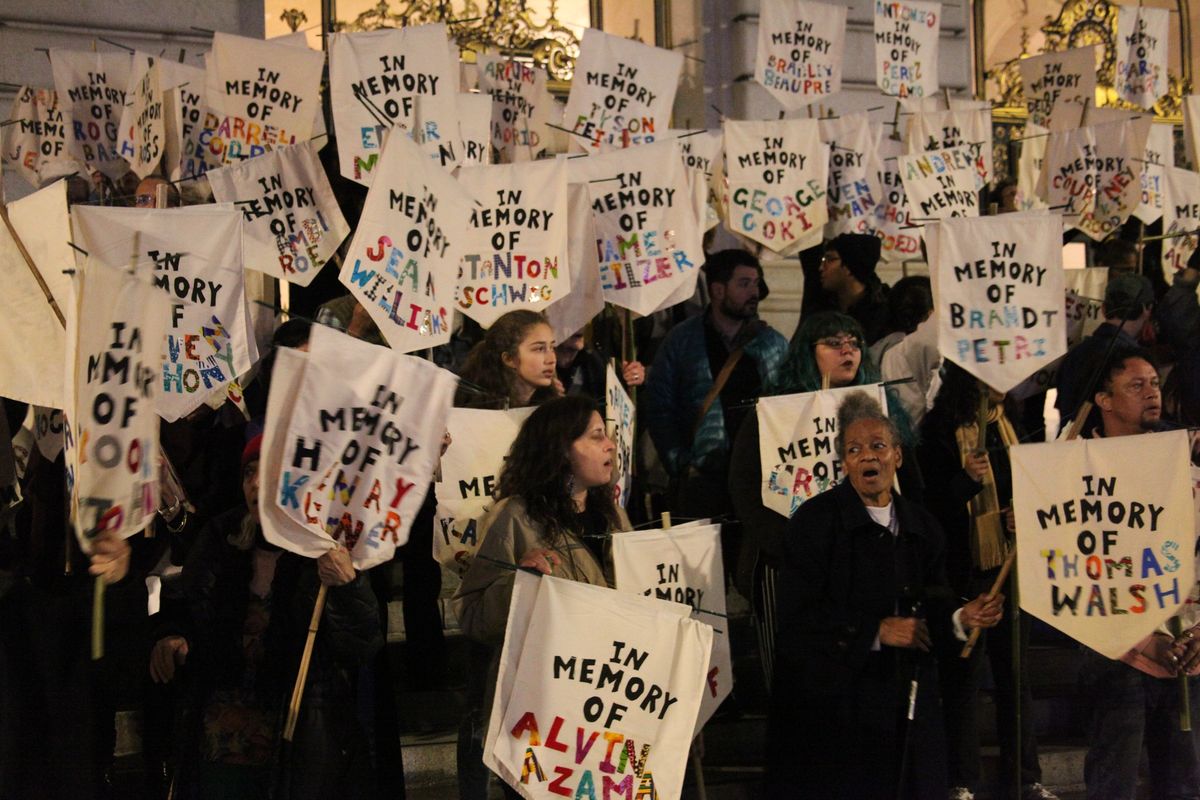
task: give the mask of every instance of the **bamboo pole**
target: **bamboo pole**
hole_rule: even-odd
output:
[[[322,584],[319,589],[316,598],[313,611],[308,628],[308,632],[299,668],[290,703],[283,735],[285,741],[292,742],[297,722],[302,698],[318,629],[328,593],[328,586]]]
[[[18,250],[58,320],[65,329],[65,318],[42,275],[26,248],[10,220],[6,204],[0,203],[0,214],[8,233],[13,240]]]
[[[1179,717],[1179,728],[1181,732],[1191,732],[1192,726],[1190,707],[1190,689],[1188,676],[1186,671],[1181,670],[1177,678],[1178,684],[1180,704]],[[1167,622],[1173,638],[1178,639],[1182,634],[1182,622],[1178,616],[1174,616]]]

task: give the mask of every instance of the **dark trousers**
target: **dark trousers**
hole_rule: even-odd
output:
[[[1023,785],[1041,781],[1032,696],[1025,663],[1032,620],[1023,613],[1020,619],[1019,640],[1022,677],[1020,691],[1020,750],[1018,759],[1016,738],[1017,710],[1013,656],[1013,630],[1014,608],[1007,601],[1001,623],[983,634],[969,659],[960,659],[957,650],[949,657],[941,660],[940,666],[948,749],[947,754],[949,784],[977,791],[981,773],[978,716],[979,689],[983,681],[985,662],[991,669],[995,690],[997,736],[1001,753],[1001,785],[1010,789],[1016,774]],[[972,587],[974,596],[989,589],[996,572],[991,571],[979,577]]]
[[[1194,800],[1200,797],[1200,760],[1198,756],[1196,733],[1179,731],[1180,692],[1177,680],[1152,677],[1120,661],[1111,660],[1085,647],[1080,673],[1082,696],[1091,708],[1089,749],[1084,763],[1088,800],[1134,800],[1137,788],[1138,771],[1143,744],[1147,750],[1152,800]],[[1200,719],[1200,678],[1189,678],[1190,698],[1193,719]]]

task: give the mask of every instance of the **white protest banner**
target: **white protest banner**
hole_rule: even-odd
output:
[[[464,244],[455,295],[458,310],[486,328],[505,313],[520,307],[538,311],[571,292],[570,273],[568,268],[567,165],[562,160],[545,160],[517,165],[498,165],[460,168],[458,180],[464,189],[481,203],[470,211],[471,227],[463,233]]]
[[[1066,352],[1066,333],[1060,216],[1043,212],[1022,212],[976,219],[951,219],[925,227],[935,312],[938,316],[938,348],[942,355],[997,391],[1006,392],[1039,369],[1049,365]]]
[[[941,3],[915,0],[874,0],[874,30],[877,84],[883,94],[903,98],[919,98],[935,94],[938,89],[938,57],[941,11]]]
[[[700,130],[672,130],[668,133],[674,137],[680,148],[685,167],[698,170],[704,174],[705,178],[711,180],[715,166],[722,152],[723,134],[722,130]]]
[[[160,79],[160,71],[157,65],[151,65],[132,89],[132,104],[129,115],[132,121],[132,133],[128,152],[122,151],[132,170],[139,179],[147,177],[157,167],[165,152],[164,103]]]
[[[887,407],[886,393],[882,384],[867,384],[807,393],[760,397],[755,407],[759,428],[759,449],[762,481],[761,496],[764,506],[789,519],[803,503],[830,488],[843,477],[842,464],[835,450],[838,407],[849,393],[864,391],[875,396],[886,413]]]
[[[878,207],[883,198],[883,188],[880,176],[884,166],[878,155],[878,143],[882,135],[882,126],[870,125],[867,113],[842,115],[838,118],[820,121],[821,137],[830,146],[830,156],[827,200],[829,219],[824,235],[828,239],[843,233],[874,233],[877,221]]]
[[[532,412],[532,408],[499,410],[451,408],[445,425],[451,441],[440,461],[440,479],[433,485],[437,502],[432,556],[444,567],[461,576],[469,566],[480,545],[482,531],[477,529],[477,521],[493,503],[503,462],[521,426]]]
[[[1102,302],[1108,279],[1108,268],[1104,267],[1064,269],[1066,339],[1068,350],[1090,335],[1103,323]],[[1055,387],[1057,373],[1063,360],[1059,359],[1034,373],[1007,393],[1009,398],[1020,402]]]
[[[587,184],[573,183],[568,185],[568,262],[571,290],[566,297],[550,305],[545,312],[557,341],[564,341],[576,332],[582,331],[587,324],[605,308],[604,292],[601,283],[594,222],[590,206],[590,198]]]
[[[1097,72],[1097,46],[1087,46],[1020,59],[1018,63],[1026,106],[1032,124],[1055,131],[1067,130],[1079,126],[1085,105],[1089,102],[1094,106]]]
[[[135,120],[137,115],[135,111],[136,96],[140,86],[152,68],[157,68],[158,73],[157,80],[158,88],[151,94],[164,102],[161,120],[165,128],[167,110],[165,104],[168,91],[190,81],[198,70],[200,83],[203,84],[205,77],[204,71],[183,63],[157,57],[143,51],[135,51],[132,55],[132,61],[128,86],[126,88],[127,101],[120,118],[119,127],[119,150],[123,157],[132,162],[137,158],[137,149],[134,139],[136,132]]]
[[[1095,165],[1093,191],[1090,204],[1081,214],[1075,227],[1096,241],[1103,241],[1119,229],[1139,205],[1141,200],[1141,181],[1151,120],[1147,117],[1136,121],[1107,123],[1090,127],[1094,138],[1093,161]]]
[[[548,576],[517,574],[483,761],[523,797],[546,800],[562,795],[643,797],[676,800],[681,796],[689,749],[704,687],[706,668],[712,648],[712,627],[687,618],[689,607]]]
[[[213,47],[207,63],[205,95],[210,113],[205,115],[204,127],[208,132],[202,141],[217,160],[227,165],[260,155],[275,147],[309,140],[313,130],[314,111],[319,101],[321,75],[325,54],[305,48],[218,32],[213,36]]]
[[[0,382],[0,396],[35,405],[64,408],[63,366],[66,343],[63,324],[55,314],[7,226],[0,222],[0,280],[5,288],[5,311],[0,316]],[[6,210],[9,222],[44,280],[64,317],[71,307],[70,281],[61,270],[73,264],[65,181],[60,181],[7,205]]]
[[[929,220],[942,220],[954,217],[979,217],[979,190],[984,185],[980,182],[976,156],[968,146],[898,156],[899,170],[909,202],[910,222],[921,224]]]
[[[1172,127],[1167,125],[1152,125],[1148,134],[1141,177],[1141,201],[1133,213],[1146,225],[1152,224],[1162,217],[1163,210],[1163,173],[1165,167],[1174,167],[1174,140]]]
[[[126,90],[131,69],[131,55],[121,52],[93,52],[50,49],[50,59],[55,85],[64,113],[69,119],[73,134],[70,145],[76,158],[115,180],[128,171],[129,166],[119,153],[119,122],[126,99]]]
[[[666,135],[684,59],[682,54],[644,44],[589,28],[583,34],[573,80],[563,116],[564,126],[574,133],[569,137],[571,150],[586,152],[645,144]]]
[[[594,249],[599,262],[600,283],[607,301],[646,316],[667,305],[670,298],[695,286],[704,259],[699,218],[678,145],[674,140],[668,139],[621,152],[617,151],[569,161],[570,182],[587,184],[595,229]]]
[[[1047,129],[1028,123],[1025,129],[1025,139],[1022,143],[1017,170],[1017,189],[1016,206],[1019,211],[1025,211],[1046,208],[1047,204],[1039,195],[1037,189],[1042,173],[1049,138]]]
[[[612,537],[612,553],[616,590],[684,604],[692,608],[692,619],[712,625],[721,625],[722,630],[713,630],[712,649],[705,677],[705,687],[695,729],[697,735],[732,690],[733,678],[730,642],[723,619],[726,611],[724,572],[720,538],[721,526],[717,524],[665,529],[616,533]]]
[[[250,330],[244,286],[242,238],[242,216],[233,205],[222,204],[170,209],[148,209],[78,206],[73,209],[77,243],[88,252],[91,259],[114,268],[128,269],[132,259],[140,273],[170,297],[172,308],[161,350],[160,391],[156,397],[157,411],[167,422],[186,416],[215,394],[226,392],[258,360],[258,349]]]
[[[627,506],[631,488],[635,435],[635,406],[610,363],[606,367],[605,392],[605,417],[610,437],[616,445],[617,463],[614,470],[614,501],[623,508]]]
[[[830,148],[821,141],[819,124],[816,120],[735,121],[727,119],[724,124],[726,185],[725,192],[729,230],[764,245],[779,255],[788,255],[819,243],[829,215],[826,199]]]
[[[338,247],[350,232],[317,155],[320,146],[310,140],[293,146],[278,147],[263,155],[238,164],[209,171],[207,175],[216,202],[236,204],[245,219],[245,267],[306,287],[335,253]]]
[[[974,158],[981,185],[990,182],[994,174],[992,148],[992,120],[990,106],[984,109],[954,110],[917,113],[910,117],[907,140],[909,153],[936,152],[959,147],[967,147]]]
[[[1017,568],[1022,609],[1107,657],[1117,659],[1173,616],[1194,586],[1195,515],[1191,489],[1188,436],[1184,431],[1021,445],[1010,449],[1017,537]]]
[[[552,98],[547,88],[545,70],[528,63],[488,54],[477,55],[479,90],[491,98],[490,125],[492,144],[501,155],[501,161],[509,163],[533,160],[547,142],[547,125],[551,120]]]
[[[1200,168],[1200,126],[1200,95],[1186,95],[1183,99],[1184,134],[1185,154],[1193,170]]]
[[[1066,301],[1065,311],[1067,346],[1071,348],[1090,335],[1103,323],[1102,304],[1108,281],[1109,271],[1107,267],[1093,267],[1080,269],[1063,269]]]
[[[1150,109],[1168,90],[1168,42],[1170,31],[1170,10],[1143,6],[1119,5],[1117,31],[1114,47],[1116,55],[1114,86],[1119,98],[1140,107]]]
[[[884,136],[879,142],[878,156],[882,165],[879,172],[882,187],[881,202],[875,207],[876,217],[874,228],[881,241],[881,259],[894,262],[921,257],[920,238],[916,230],[909,226],[909,205],[900,171],[899,158],[903,151],[902,141]]]
[[[767,0],[761,4],[755,70],[755,79],[788,110],[798,110],[817,100],[823,100],[841,90],[842,69],[847,13],[847,7],[803,0]]]
[[[169,302],[143,277],[90,261],[75,276],[73,308],[67,316],[66,405],[67,428],[64,436],[71,515],[77,537],[85,552],[90,552],[90,541],[106,530],[124,538],[143,530],[153,519],[158,505],[159,420],[155,412],[155,397],[159,391],[157,350],[169,317]]]
[[[401,131],[387,137],[382,157],[372,173],[382,181],[368,193],[360,220],[342,266],[340,280],[367,310],[390,346],[402,353],[432,347],[449,342],[454,289],[474,200],[448,172],[429,160],[417,144]]]
[[[14,99],[10,116],[10,124],[4,128],[0,142],[4,160],[16,166],[18,173],[35,188],[54,178],[82,170],[81,165],[76,162],[68,145],[71,123],[60,104],[57,92],[51,89],[37,89],[22,85]]]
[[[174,67],[186,77],[175,87],[164,91],[164,111],[165,151],[164,172],[173,182],[185,177],[202,176],[210,169],[221,166],[222,141],[213,139],[214,131],[204,126],[207,108],[206,91],[206,73],[204,69],[179,64]]]
[[[464,165],[484,165],[492,163],[492,153],[490,123],[490,116],[492,109],[492,99],[488,95],[477,93],[459,93],[456,102],[458,114],[458,124],[461,146],[459,164]]]
[[[1192,171],[1169,167],[1164,169],[1164,203],[1162,225],[1164,235],[1196,232],[1200,233],[1200,175]],[[1162,240],[1162,250],[1161,263],[1164,279],[1169,286],[1173,282],[1175,274],[1186,267],[1188,262],[1200,243],[1200,236],[1175,235]]]
[[[392,558],[396,546],[405,544],[436,467],[456,383],[454,375],[422,359],[402,355],[323,326],[314,326],[295,392],[277,416],[268,411],[263,443],[265,480],[260,484],[260,509],[272,508],[262,515],[264,535],[271,542],[301,555],[316,558],[339,543],[348,549],[356,568],[362,571]]]
[[[418,97],[421,101],[422,124],[428,128],[419,135],[426,156],[438,155],[438,142],[458,139],[458,115],[456,101],[459,83],[458,64],[447,51],[448,29],[444,22],[396,29],[332,34],[330,42],[330,94],[342,176],[370,186],[382,155],[384,132],[394,126],[417,135]]]

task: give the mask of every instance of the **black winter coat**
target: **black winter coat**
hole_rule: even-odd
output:
[[[801,505],[789,525],[785,542],[785,567],[778,582],[778,630],[775,681],[768,723],[767,796],[797,798],[896,798],[911,682],[917,677],[916,722],[912,730],[907,797],[945,798],[944,738],[938,697],[936,663],[931,654],[885,646],[872,650],[883,618],[905,615],[918,601],[936,643],[952,648],[950,613],[957,606],[945,583],[943,537],[935,520],[919,506],[893,495],[900,532],[897,537],[873,521],[851,484],[844,482]]]

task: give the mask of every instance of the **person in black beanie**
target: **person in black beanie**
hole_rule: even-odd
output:
[[[880,240],[875,235],[842,233],[827,244],[820,270],[821,287],[833,296],[836,309],[852,317],[859,322],[865,332],[868,346],[887,333],[888,310],[884,286],[875,273],[881,250]]]

